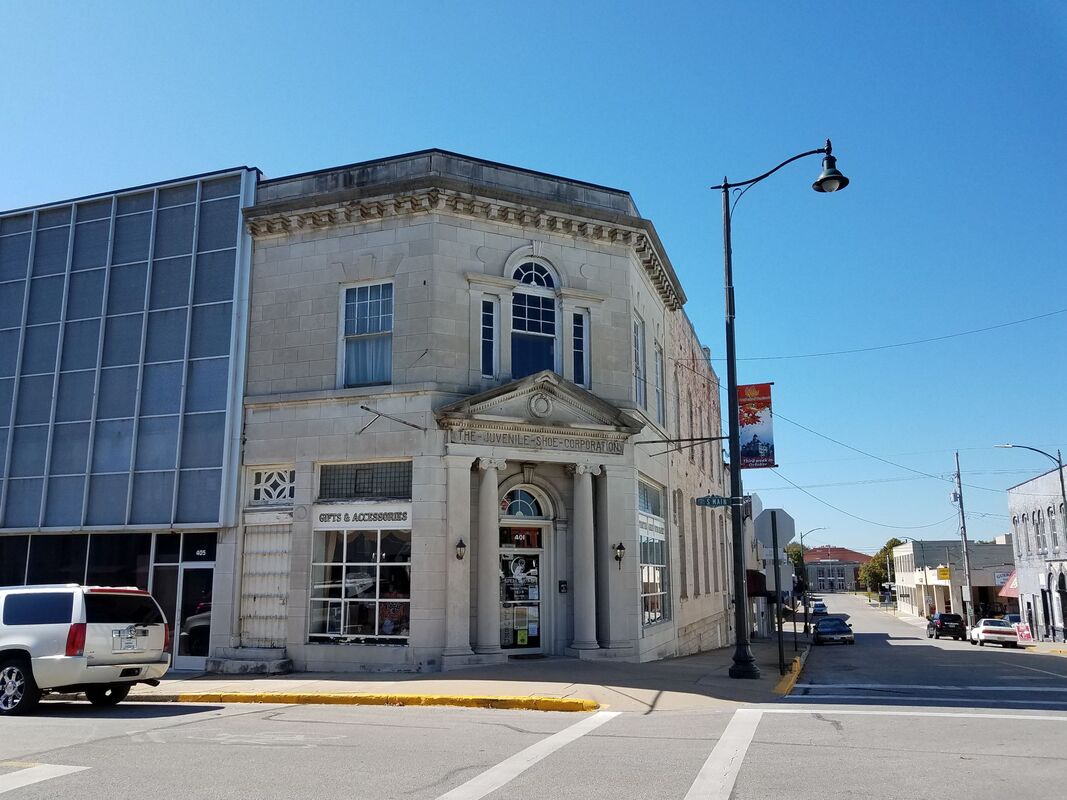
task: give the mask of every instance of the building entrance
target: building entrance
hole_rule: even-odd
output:
[[[541,651],[541,553],[532,550],[501,553],[501,648],[508,650]]]

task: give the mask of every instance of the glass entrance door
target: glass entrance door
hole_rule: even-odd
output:
[[[540,582],[541,552],[528,550],[502,553],[500,557],[501,563],[501,625],[500,636],[502,648],[508,650],[541,651],[541,591]]]
[[[182,565],[180,569],[177,622],[175,636],[174,667],[180,669],[202,669],[209,652],[209,642],[212,599],[213,566]]]

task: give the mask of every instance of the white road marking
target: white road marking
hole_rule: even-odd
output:
[[[40,764],[28,768],[5,774],[0,776],[0,794],[37,783],[88,769],[89,767]]]
[[[1067,687],[1011,687],[1002,685],[990,686],[955,686],[904,684],[801,684],[797,683],[795,689],[819,689],[884,690],[901,690],[905,689],[914,690],[949,691],[957,692],[968,691],[995,692],[1038,692],[1061,693],[1067,692]]]
[[[467,782],[441,796],[436,800],[478,800],[505,785],[535,764],[570,743],[578,739],[618,716],[622,712],[599,712],[565,729],[543,739],[499,763]]]
[[[1009,664],[1011,665],[1006,665],[1014,668],[1030,670],[1032,671],[1067,679],[1067,675],[1040,669],[1019,664]]]
[[[796,708],[790,709],[777,708],[773,709],[762,709],[765,714],[818,714],[828,716],[842,715],[869,716],[931,717],[936,718],[964,718],[1033,721],[1067,722],[1067,716],[1062,716],[982,713],[976,712],[928,712],[903,710],[899,711],[848,709],[830,709],[822,708],[804,709]]]
[[[685,797],[686,800],[728,800],[731,794],[746,753],[750,745],[763,712],[756,709],[737,709],[720,738],[705,762]]]
[[[826,700],[861,701],[868,704],[875,700],[912,701],[929,704],[936,699],[936,704],[967,703],[972,703],[980,705],[993,705],[1004,704],[1067,707],[1067,701],[1026,700],[1016,699],[998,699],[974,697],[932,698],[926,695],[893,695],[885,697],[875,697],[865,694],[816,694],[810,695],[783,696],[781,700],[785,701],[810,702],[814,700]]]

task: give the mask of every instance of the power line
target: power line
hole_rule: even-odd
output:
[[[1067,309],[1061,309],[1030,317],[975,329],[938,336],[883,345],[834,351],[774,356],[738,357],[737,361],[759,361],[813,358],[870,352],[905,347],[957,338],[1022,324],[1066,313]],[[716,358],[712,361],[724,361],[724,358]]]
[[[817,502],[821,502],[826,507],[864,523],[868,525],[876,525],[880,528],[892,528],[896,530],[919,530],[923,528],[932,528],[938,525],[943,525],[956,517],[955,510],[951,516],[947,516],[937,522],[926,525],[890,525],[886,523],[879,523],[837,507],[821,497],[817,497],[807,490],[802,488],[788,478],[783,475],[776,469],[769,470],[787,483]]]

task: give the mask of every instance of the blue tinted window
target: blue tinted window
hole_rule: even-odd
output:
[[[7,331],[0,331],[0,377],[9,377],[14,375],[17,360],[20,331],[16,329]]]
[[[191,259],[187,257],[180,257],[154,262],[151,281],[150,308],[156,309],[187,305],[189,301],[189,288]]]
[[[41,495],[44,480],[40,478],[32,479],[9,479],[8,484],[8,491],[3,522],[5,527],[37,527],[39,523]]]
[[[49,480],[45,512],[44,527],[76,526],[81,524],[85,475],[64,477],[54,477]]]
[[[118,419],[98,422],[95,428],[92,470],[97,473],[127,471],[130,467],[133,430],[133,419]]]
[[[173,496],[174,472],[148,472],[134,474],[133,495],[130,519],[132,524],[169,523],[171,519]]]
[[[17,281],[6,283],[0,283],[0,328],[8,328],[17,327],[22,324],[22,316],[25,288],[25,281]]]
[[[84,372],[61,373],[59,380],[56,413],[56,422],[88,420],[91,416],[95,378],[95,374],[92,370]]]
[[[239,198],[201,203],[198,236],[198,251],[216,250],[235,246],[237,237],[239,212]]]
[[[188,311],[186,307],[149,313],[145,359],[146,363],[184,359],[185,354],[186,324]]]
[[[28,328],[25,331],[25,335],[22,368],[23,375],[55,372],[58,342],[59,326],[55,324]]]
[[[106,270],[98,269],[86,272],[74,273],[69,278],[66,318],[71,320],[100,316],[101,315],[104,280]]]
[[[147,259],[149,247],[149,234],[151,222],[151,213],[116,218],[115,239],[113,251],[112,262],[118,264]]]
[[[193,307],[193,320],[190,344],[190,358],[196,358],[227,355],[229,351],[232,314],[232,303]]]
[[[86,525],[118,525],[126,523],[126,509],[129,475],[125,474],[93,476],[90,481]]]
[[[211,522],[219,519],[219,502],[222,477],[221,470],[182,470],[179,479],[178,501],[176,522]]]
[[[86,472],[86,466],[89,437],[89,423],[80,423],[56,425],[53,432],[52,447],[52,453],[49,470],[51,475],[79,474]]]
[[[64,333],[61,363],[61,368],[63,371],[94,368],[97,363],[100,323],[100,319],[91,319],[66,324]]]
[[[0,237],[0,280],[22,279],[27,277],[30,246],[30,234],[22,234],[24,235]]]
[[[184,422],[182,440],[181,468],[221,467],[223,455],[225,414],[219,414],[202,414],[186,415]]]
[[[197,256],[193,300],[195,304],[232,300],[235,275],[235,265],[236,251],[231,249]]]
[[[110,220],[104,220],[76,225],[71,270],[77,270],[90,269],[104,266],[107,262],[108,239],[110,232]]]
[[[228,376],[228,358],[217,358],[190,362],[186,404],[186,411],[192,412],[224,410],[226,405]]]
[[[137,451],[135,462],[135,470],[146,470],[174,469],[176,460],[178,429],[178,415],[167,417],[151,417],[141,419],[138,424]]]
[[[30,325],[57,321],[60,317],[64,279],[61,275],[44,278],[39,278],[31,281],[29,303],[26,322]]]
[[[69,226],[64,227],[38,231],[35,244],[33,275],[51,275],[65,272],[69,235]]]
[[[145,304],[145,295],[147,275],[147,264],[142,263],[111,268],[109,282],[107,311],[109,315],[113,315],[143,311]]]
[[[160,364],[151,364],[144,367],[142,381],[141,415],[151,415],[177,413],[180,409],[182,375],[184,363],[179,362]]]
[[[97,419],[128,417],[133,415],[136,397],[137,367],[127,367],[125,368],[101,370],[99,396],[97,410]]]
[[[102,366],[115,366],[137,363],[140,358],[141,332],[143,321],[143,314],[135,314],[117,317],[108,317],[106,323]]]
[[[28,424],[45,423],[49,422],[54,375],[42,375],[40,376],[24,377],[19,381],[18,404],[15,423],[23,425]]]
[[[39,426],[19,427],[13,429],[12,438],[10,476],[15,477],[34,477],[43,475],[47,440],[48,426],[44,425]]]
[[[154,253],[156,258],[163,258],[191,253],[192,249],[195,206],[191,205],[165,209],[158,212],[156,227],[156,241]]]

